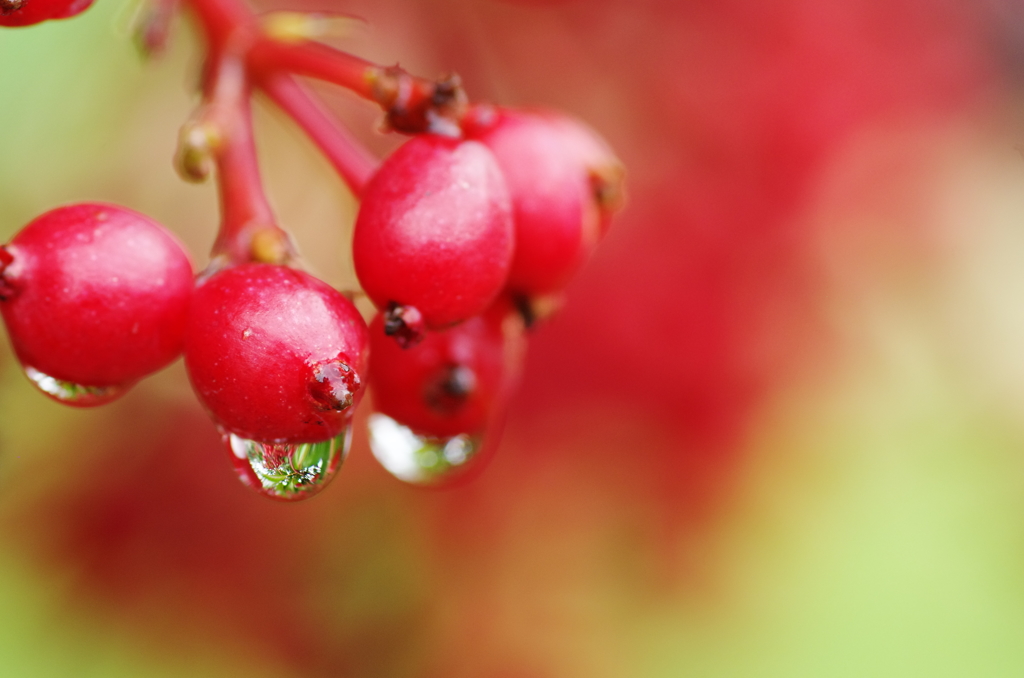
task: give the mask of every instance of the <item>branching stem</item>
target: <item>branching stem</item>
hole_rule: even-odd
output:
[[[445,77],[435,82],[414,76],[398,67],[383,67],[314,41],[302,34],[281,34],[280,23],[273,31],[241,0],[182,0],[192,11],[206,39],[202,106],[183,130],[179,152],[179,169],[187,179],[199,181],[207,176],[211,159],[216,166],[221,203],[222,225],[213,249],[214,267],[251,261],[290,262],[296,254],[286,234],[277,225],[262,186],[253,137],[250,100],[254,87],[262,90],[306,132],[355,194],[359,195],[379,163],[339,122],[326,113],[316,100],[295,81],[296,74],[337,84],[383,107],[388,125],[399,132],[461,135],[461,123],[467,109],[466,98],[456,76]]]

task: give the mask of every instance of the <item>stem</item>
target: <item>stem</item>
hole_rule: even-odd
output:
[[[216,157],[222,216],[221,230],[213,251],[214,255],[227,253],[233,261],[247,260],[251,254],[248,240],[253,229],[276,228],[272,211],[264,193],[256,158],[256,151],[252,135],[250,103],[247,96],[238,102],[232,113],[232,124]]]
[[[377,101],[374,84],[380,67],[352,55],[315,42],[304,41],[283,43],[262,35],[248,55],[250,67],[254,72],[269,73],[275,71],[282,71],[314,78],[337,84],[366,99]]]
[[[396,131],[412,134],[427,132],[452,136],[461,136],[461,121],[467,110],[467,99],[457,75],[447,76],[435,81],[414,76],[397,66],[385,68],[322,44],[306,41],[284,43],[262,35],[250,52],[250,66],[254,72],[271,73],[275,71],[284,71],[326,81],[343,87],[366,99],[376,102],[385,110],[389,126]]]
[[[261,180],[253,135],[250,98],[251,92],[242,61],[236,54],[213,51],[204,91],[205,107],[201,115],[207,125],[215,131],[214,149],[222,217],[220,231],[212,251],[213,257],[224,257],[233,264],[254,260],[280,263],[292,257],[293,253],[286,235],[277,226]]]
[[[376,170],[378,162],[346,129],[327,114],[318,103],[290,76],[279,74],[264,78],[259,84],[260,88],[288,115],[301,127],[334,167],[353,193],[358,196]]]
[[[251,42],[259,33],[259,24],[255,15],[242,0],[184,0],[195,14],[196,18],[207,38],[210,51],[212,52],[225,46],[235,36],[243,35]]]
[[[468,102],[456,76],[449,76],[436,82],[415,77],[398,67],[385,68],[333,48],[310,41],[299,29],[294,36],[266,29],[244,0],[179,0],[191,8],[207,40],[202,108],[183,130],[179,153],[179,166],[185,179],[200,181],[209,173],[210,158],[216,163],[222,215],[221,228],[213,248],[214,266],[252,261],[287,263],[296,257],[288,236],[277,226],[263,190],[253,138],[250,99],[253,85],[262,88],[312,139],[355,193],[359,194],[375,170],[377,162],[292,79],[294,73],[333,82],[383,106],[391,129],[408,133],[433,133],[459,137]]]

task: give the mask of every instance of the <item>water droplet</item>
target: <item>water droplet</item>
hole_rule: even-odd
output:
[[[351,440],[351,424],[340,435],[328,440],[311,443],[263,443],[242,438],[226,431],[222,432],[237,474],[243,483],[264,495],[274,499],[289,501],[305,499],[314,495],[324,488],[332,478],[348,452]]]
[[[105,404],[114,400],[127,391],[130,385],[102,386],[90,386],[57,379],[46,374],[30,366],[24,366],[24,371],[29,380],[44,394],[64,404],[79,407],[91,407]]]
[[[396,478],[414,484],[430,484],[439,481],[464,468],[481,450],[481,437],[464,434],[448,437],[435,437],[420,435],[386,415],[375,413],[368,418],[371,451],[380,464]]]

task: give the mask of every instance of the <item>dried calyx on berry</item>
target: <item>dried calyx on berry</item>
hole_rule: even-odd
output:
[[[392,302],[381,313],[384,334],[392,338],[401,348],[408,348],[415,345],[424,338],[426,330],[422,315],[416,307],[405,306]]]
[[[191,262],[179,242],[159,224],[140,214],[119,206],[95,203],[84,203],[57,208],[33,220],[6,245],[0,258],[0,309],[15,351],[31,381],[46,394],[66,404],[85,407],[110,401],[143,377],[169,364],[180,354],[193,278]]]
[[[414,77],[398,66],[371,71],[368,78],[372,84],[373,97],[386,111],[385,124],[387,129],[410,134],[429,133],[452,137],[460,136],[459,120],[465,115],[468,102],[458,74],[448,74],[433,82]]]

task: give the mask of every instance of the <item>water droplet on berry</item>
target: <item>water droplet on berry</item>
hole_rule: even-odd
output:
[[[289,501],[305,499],[316,494],[327,485],[348,453],[351,440],[351,424],[339,436],[323,441],[311,443],[264,443],[245,439],[223,430],[224,441],[230,453],[236,472],[243,483],[264,495],[274,499]]]
[[[24,366],[24,372],[30,381],[44,394],[64,404],[80,407],[90,407],[105,404],[114,400],[126,392],[130,385],[100,386],[90,386],[57,379],[46,374],[30,366]]]
[[[476,456],[481,447],[481,437],[464,434],[447,437],[436,437],[420,435],[386,415],[375,413],[370,416],[368,422],[371,450],[378,462],[396,478],[412,484],[429,484],[437,482],[462,469]]]

